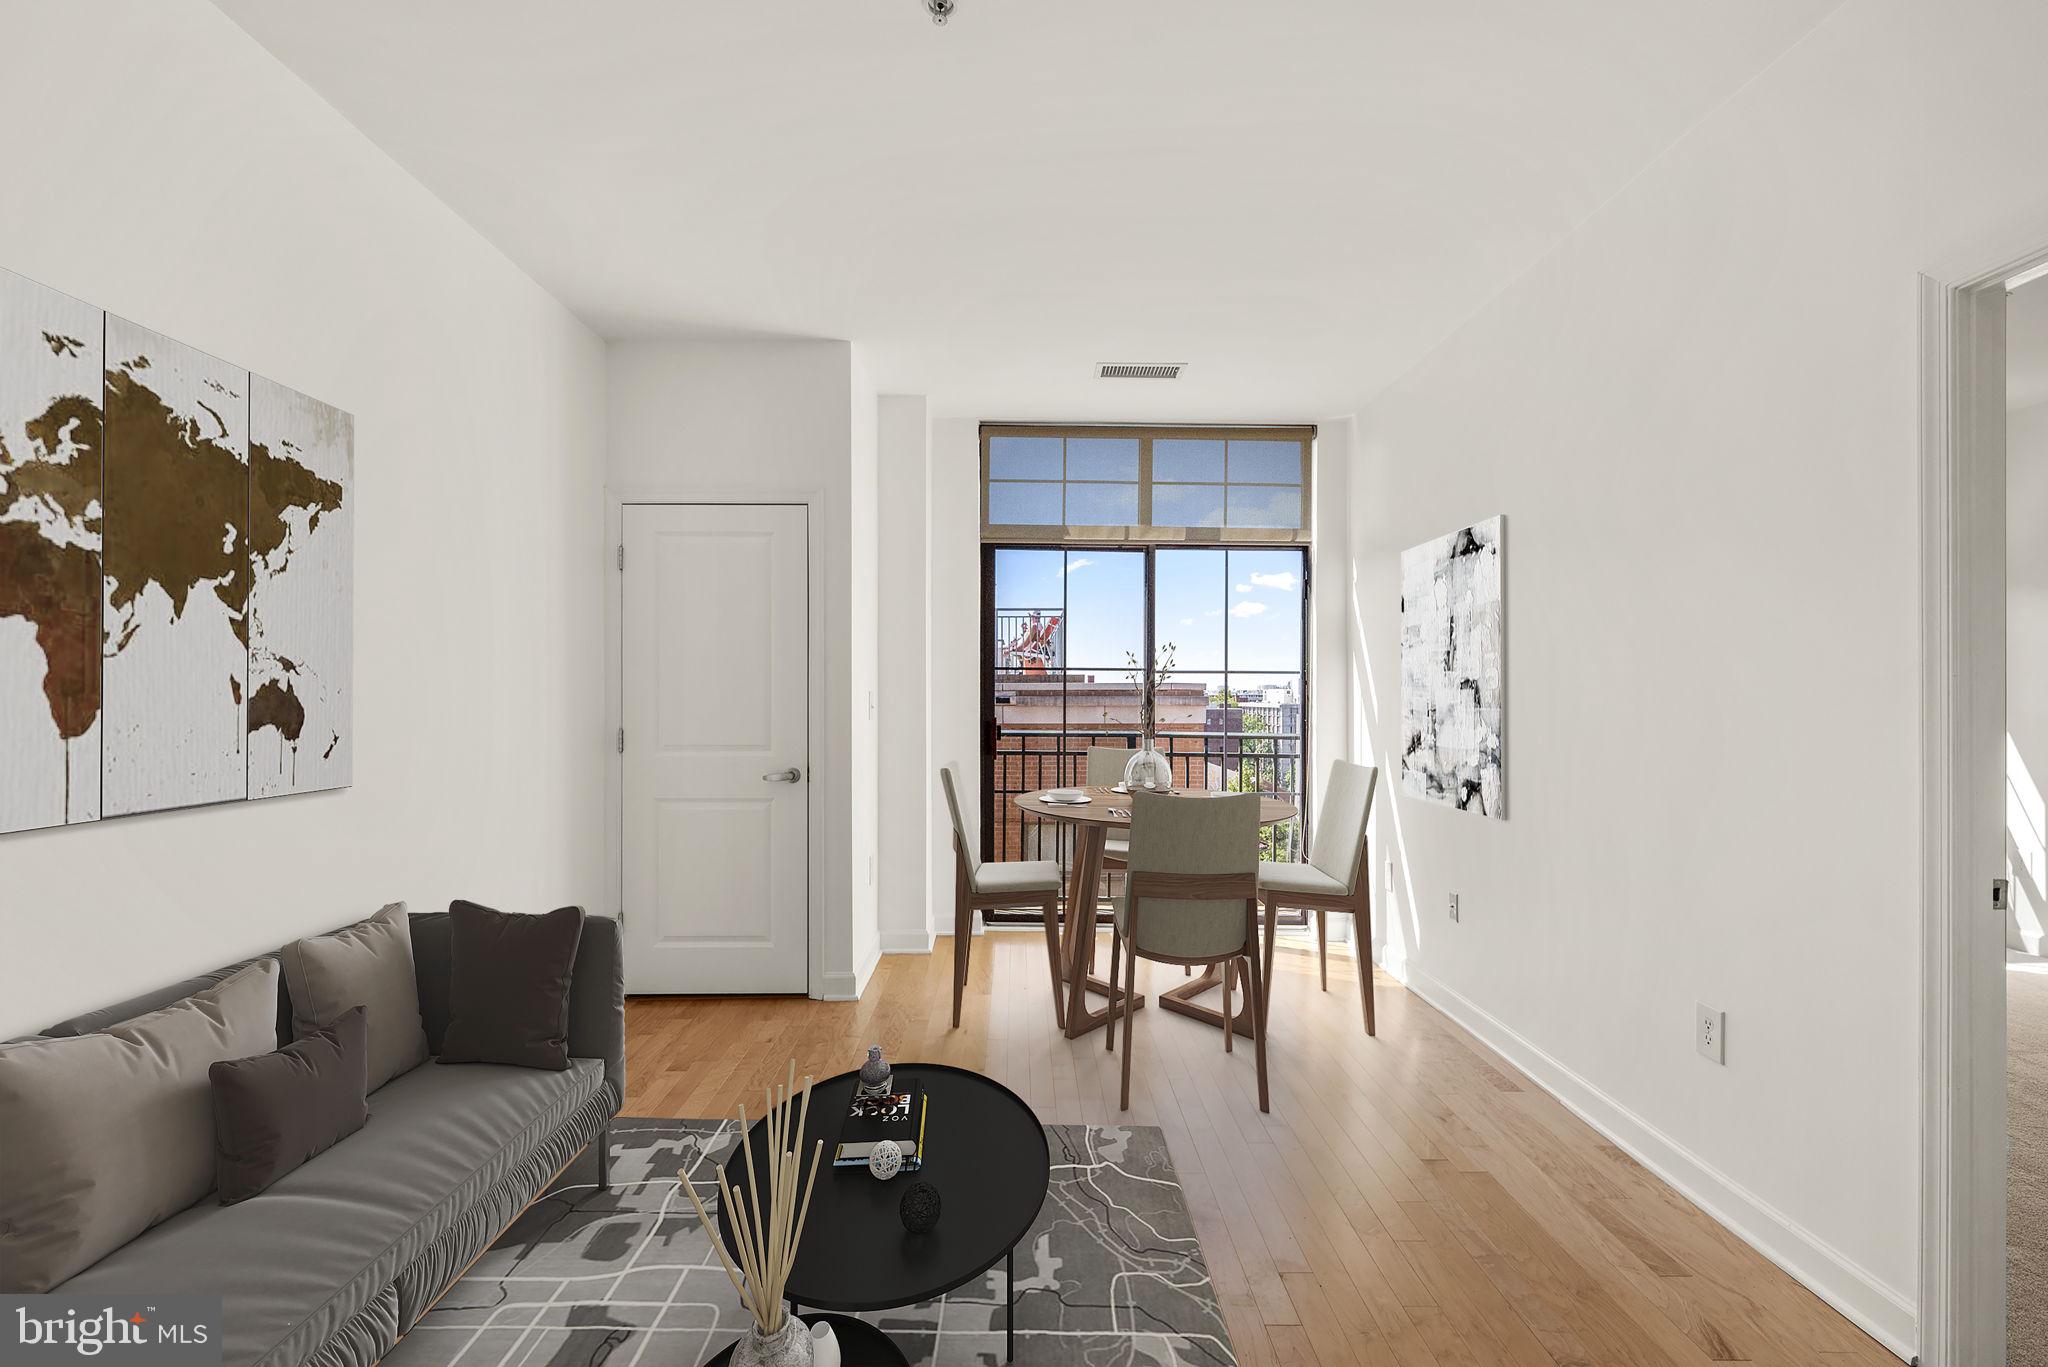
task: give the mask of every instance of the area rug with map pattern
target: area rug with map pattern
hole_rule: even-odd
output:
[[[613,1121],[612,1188],[596,1190],[594,1159],[586,1153],[555,1182],[383,1360],[385,1367],[697,1367],[739,1337],[747,1318],[677,1178],[685,1170],[708,1209],[717,1210],[716,1171],[737,1138],[733,1122],[623,1118]],[[1037,1221],[1016,1251],[1016,1363],[1123,1367],[1147,1364],[1235,1367],[1235,1358],[1191,1219],[1162,1134],[1152,1126],[1047,1126],[1051,1166],[1048,1194]],[[914,1367],[1000,1367],[1005,1357],[1006,1272],[1001,1264],[938,1301],[862,1315],[889,1333]]]

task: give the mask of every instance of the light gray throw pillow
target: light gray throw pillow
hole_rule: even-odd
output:
[[[294,942],[280,952],[291,1007],[294,1039],[305,1039],[356,1005],[365,1005],[368,1023],[368,1087],[370,1091],[427,1060],[428,1047],[420,1012],[409,921],[404,903],[392,903],[368,919],[328,934]]]
[[[7,1173],[0,1183],[0,1292],[43,1293],[95,1263],[157,1223],[196,1203],[215,1187],[214,1122],[209,1070],[213,1062],[275,1051],[278,965],[262,959],[189,998],[98,1032],[75,1037],[23,1040],[0,1046],[0,1149]]]

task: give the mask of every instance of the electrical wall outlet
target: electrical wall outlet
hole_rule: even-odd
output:
[[[1454,892],[1449,895],[1448,913],[1451,921],[1456,922],[1460,921],[1460,897],[1458,893]]]
[[[1696,1048],[1699,1054],[1715,1064],[1725,1064],[1725,1041],[1726,1013],[1702,1003],[1696,1003],[1694,1029]]]

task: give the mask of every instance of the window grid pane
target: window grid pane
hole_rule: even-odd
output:
[[[1293,430],[1248,430],[1245,436],[1178,429],[1084,429],[1072,432],[986,429],[984,483],[987,528],[1061,527],[1121,530],[1139,539],[1161,541],[1196,532],[1220,533],[1224,542],[1259,543],[1307,533],[1308,440]]]

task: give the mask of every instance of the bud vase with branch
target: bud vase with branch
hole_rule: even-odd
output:
[[[1134,653],[1126,652],[1130,678],[1140,691],[1139,721],[1141,734],[1139,747],[1127,763],[1124,776],[1125,787],[1131,790],[1166,790],[1172,788],[1171,762],[1158,750],[1158,688],[1171,674],[1175,661],[1175,644],[1168,642],[1159,647],[1151,668],[1147,670]]]

